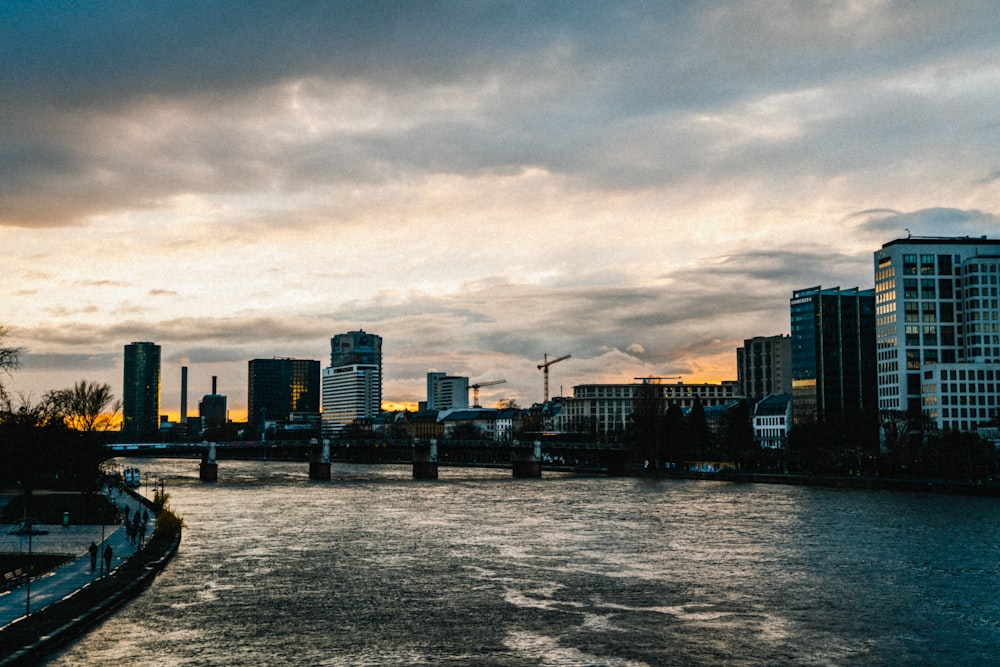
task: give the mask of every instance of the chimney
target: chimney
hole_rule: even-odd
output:
[[[212,375],[212,395],[216,395],[217,393],[217,376]]]
[[[182,366],[181,371],[181,386],[180,409],[180,424],[185,425],[187,424],[187,400],[188,388],[187,384],[188,380],[188,369],[186,366]]]

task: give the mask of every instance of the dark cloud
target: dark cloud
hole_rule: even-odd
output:
[[[761,180],[800,182],[803,173],[828,178],[897,163],[919,151],[927,171],[957,142],[982,158],[981,175],[995,170],[988,158],[1000,145],[995,129],[951,136],[946,149],[926,140],[947,132],[956,122],[978,120],[985,105],[957,103],[942,83],[894,87],[928,67],[951,67],[960,75],[965,57],[990,63],[999,9],[992,3],[892,3],[855,10],[850,4],[744,3],[485,3],[437,2],[243,3],[187,2],[152,5],[105,1],[97,4],[17,4],[0,7],[0,83],[6,102],[0,109],[0,223],[39,227],[77,223],[81,217],[120,208],[147,209],[178,193],[228,194],[272,190],[294,192],[315,184],[376,183],[430,173],[513,173],[533,167],[581,178],[592,186],[627,190],[713,178],[729,190],[738,182],[760,188]],[[365,111],[376,117],[422,108],[402,129],[374,123],[363,132],[327,131],[312,135],[293,125],[266,130],[293,113],[281,91],[294,84],[323,111],[331,97],[355,89],[369,95]],[[780,138],[729,124],[739,116],[755,117],[759,130],[798,117],[803,126]],[[456,100],[482,94],[481,104],[459,113],[434,103],[449,88]],[[811,106],[768,110],[810,90],[821,96]]]
[[[1000,5],[992,2],[774,2],[343,2],[7,3],[0,5],[0,226],[22,239],[18,248],[19,312],[52,318],[24,328],[23,340],[44,350],[48,370],[95,349],[102,359],[132,340],[155,340],[171,364],[219,365],[238,378],[250,357],[289,356],[325,359],[331,334],[360,327],[384,335],[389,379],[395,389],[435,367],[480,378],[508,377],[505,393],[531,395],[542,354],[573,354],[558,372],[567,382],[705,371],[704,360],[724,358],[745,337],[786,332],[790,292],[808,286],[871,286],[871,252],[893,236],[980,235],[998,228],[994,212],[1000,129],[994,118]],[[76,240],[106,235],[108,259],[86,258],[69,269],[51,241],[61,234]],[[74,294],[65,300],[40,298],[69,284]],[[173,270],[168,281],[152,265],[165,259]],[[191,310],[163,312],[174,302]]]
[[[21,357],[22,367],[25,372],[56,370],[62,372],[87,371],[103,371],[116,366],[120,361],[120,354],[105,352],[92,354],[54,353],[32,353],[28,351]]]

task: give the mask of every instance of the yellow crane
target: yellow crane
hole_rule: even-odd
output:
[[[501,380],[482,382],[469,385],[469,388],[473,390],[473,394],[474,398],[473,407],[477,408],[481,407],[479,404],[479,388],[505,383],[506,379],[501,379]]]
[[[548,357],[546,352],[543,359],[543,363],[536,366],[543,371],[544,379],[544,402],[549,401],[549,367],[558,362],[570,358],[572,355],[565,355],[549,361]]]

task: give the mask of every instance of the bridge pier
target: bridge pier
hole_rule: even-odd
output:
[[[321,454],[318,460],[310,460],[309,465],[309,478],[315,480],[331,480],[330,445],[329,440],[324,440],[322,446]],[[315,459],[315,451],[313,457]]]
[[[413,479],[438,479],[438,462],[437,439],[432,439],[426,444],[420,441],[415,441],[413,445]]]
[[[530,449],[524,447],[520,447],[518,442],[514,441],[511,452],[513,473],[513,478],[542,478],[542,467],[541,441],[535,441]]]
[[[200,465],[199,474],[199,480],[207,482],[216,482],[218,479],[218,466],[217,461],[216,442],[208,443],[208,450]]]

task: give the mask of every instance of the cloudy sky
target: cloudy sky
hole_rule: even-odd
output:
[[[181,365],[189,366],[191,407],[217,378],[236,419],[246,408],[247,360],[280,356],[328,360],[331,335],[361,328],[384,337],[385,400],[403,403],[424,399],[426,372],[445,371],[478,381],[507,380],[481,392],[484,405],[509,396],[525,406],[542,399],[542,355],[573,357],[551,367],[551,394],[569,394],[575,384],[678,375],[690,382],[736,379],[735,350],[746,337],[787,333],[790,292],[808,286],[872,286],[872,252],[891,239],[912,235],[999,235],[1000,191],[1000,2],[927,1],[727,2],[460,2],[92,2],[5,2],[0,7],[0,236],[3,262],[0,323],[13,330],[4,343],[23,348],[23,367],[5,381],[8,388],[33,397],[82,379],[105,382],[121,393],[123,345],[149,339],[163,346],[162,411],[177,416]]]

